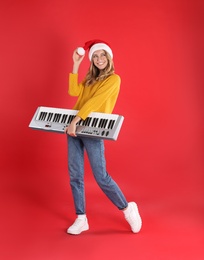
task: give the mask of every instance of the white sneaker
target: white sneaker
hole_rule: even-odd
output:
[[[142,221],[140,216],[139,213],[137,205],[135,202],[130,202],[129,204],[128,202],[128,207],[124,212],[126,221],[128,222],[130,226],[133,233],[138,233],[140,230],[142,226]]]
[[[88,221],[86,217],[82,218],[79,215],[75,221],[72,226],[71,226],[67,229],[67,233],[70,234],[77,235],[84,231],[88,230],[89,228]]]

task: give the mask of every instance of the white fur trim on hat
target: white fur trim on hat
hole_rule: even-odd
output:
[[[113,58],[113,54],[111,49],[107,44],[103,43],[97,43],[95,44],[90,48],[89,53],[89,59],[91,60],[93,53],[98,50],[104,50],[109,53],[110,57],[111,55],[111,58]]]

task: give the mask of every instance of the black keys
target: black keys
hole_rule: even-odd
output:
[[[59,123],[61,116],[61,114],[57,113],[56,114],[55,112],[54,117],[52,121],[52,122],[56,122]]]
[[[114,123],[115,125],[115,120],[110,120],[108,125],[108,129],[113,129]]]
[[[39,116],[39,120],[41,121],[45,121],[46,115],[47,117],[47,112],[41,112]]]
[[[115,122],[116,121],[112,119],[102,118],[92,117],[88,117],[84,120],[80,120],[78,123],[78,125],[82,126],[86,126],[94,128],[109,129],[113,129]],[[60,123],[64,124],[69,125],[75,117],[77,115],[71,115],[58,113],[48,112],[41,111],[39,116],[38,120],[42,121],[51,122]]]
[[[61,123],[66,123],[66,121],[68,117],[68,115],[67,114],[63,114],[62,118]]]
[[[49,112],[51,113],[48,113],[47,121],[49,121],[49,123],[52,119],[53,115],[53,113]]]

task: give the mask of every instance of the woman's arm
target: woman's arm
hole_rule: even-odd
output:
[[[81,91],[82,86],[78,83],[78,74],[79,68],[81,63],[84,58],[85,55],[81,56],[75,51],[73,53],[73,66],[72,73],[69,74],[69,83],[68,94],[72,96],[79,96],[79,95]]]
[[[78,71],[81,63],[84,58],[85,55],[82,56],[78,54],[76,50],[75,50],[73,54],[73,67],[72,74],[78,74]],[[82,119],[78,116],[76,116],[72,121],[70,125],[69,126],[65,128],[65,133],[69,134],[71,136],[76,136],[76,124]]]

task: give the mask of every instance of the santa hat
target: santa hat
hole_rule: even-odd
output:
[[[109,44],[108,43],[101,40],[91,40],[87,42],[86,42],[84,46],[85,47],[79,47],[77,48],[77,52],[78,54],[83,56],[84,55],[86,50],[89,50],[89,59],[91,60],[93,53],[98,50],[102,50],[102,49],[106,51],[111,57],[112,58],[113,58],[113,54]]]

